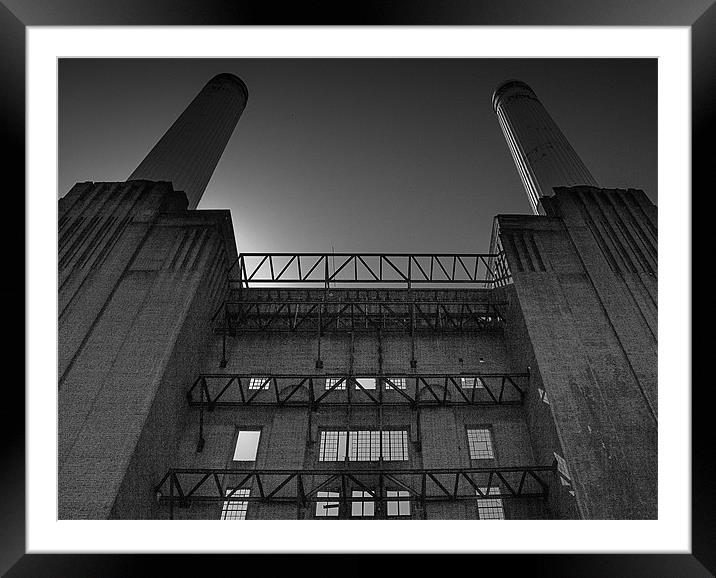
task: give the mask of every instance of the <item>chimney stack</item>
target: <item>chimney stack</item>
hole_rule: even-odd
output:
[[[492,106],[498,117],[502,130],[535,214],[544,214],[539,202],[540,197],[553,195],[553,188],[583,185],[599,186],[596,181],[530,87],[526,83],[516,80],[508,80],[500,85],[495,91],[492,98]]]
[[[129,177],[128,180],[171,181],[174,190],[186,192],[189,210],[196,208],[243,111],[248,97],[248,90],[243,81],[233,74],[223,73],[212,78],[188,106]]]

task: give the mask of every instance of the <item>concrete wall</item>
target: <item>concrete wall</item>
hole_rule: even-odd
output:
[[[521,351],[519,359],[532,365],[536,383],[548,393],[555,429],[554,436],[544,421],[545,410],[528,398],[526,406],[537,458],[546,459],[550,450],[560,445],[568,464],[580,514],[585,518],[650,519],[657,517],[656,331],[656,273],[650,257],[637,261],[637,253],[624,236],[628,225],[612,223],[602,204],[644,206],[639,227],[655,233],[655,207],[648,208],[643,193],[636,191],[604,191],[587,187],[557,190],[546,206],[550,217],[498,216],[500,236],[513,276],[515,297],[510,324],[512,351]],[[618,251],[621,262],[609,264]],[[649,251],[656,251],[655,242]]]
[[[59,201],[58,267],[59,361],[59,385],[61,389],[68,369],[76,360],[78,352],[103,308],[107,306],[111,296],[132,259],[144,242],[160,210],[180,210],[187,204],[181,193],[174,193],[169,183],[151,183],[144,180],[131,183],[80,183],[74,186],[68,194]],[[132,302],[122,307],[133,307]]]
[[[206,320],[226,290],[226,280],[220,273],[234,248],[228,213],[219,211],[185,213],[168,184],[133,183],[120,186],[105,183],[81,190],[68,210],[61,205],[61,218],[67,227],[82,214],[71,214],[85,196],[93,196],[87,207],[122,193],[139,195],[126,224],[104,257],[89,264],[66,264],[60,271],[60,279],[67,279],[65,286],[76,287],[59,319],[60,368],[59,395],[59,518],[150,517],[156,510],[153,487],[157,476],[166,469],[176,443],[185,404],[180,387],[199,370],[201,343],[210,335]],[[86,234],[83,243],[92,244],[92,237]]]
[[[498,290],[508,305],[503,309],[507,319],[505,335],[512,366],[526,368],[530,375],[523,406],[523,412],[535,463],[539,465],[549,465],[555,462],[554,454],[564,455],[553,412],[553,393],[547,389],[541,376],[538,365],[516,294],[514,285],[509,285]],[[576,519],[585,517],[585,513],[579,510],[576,497],[570,492],[573,488],[564,484],[558,474],[544,477],[548,484],[548,496],[545,502],[545,517],[564,519]]]

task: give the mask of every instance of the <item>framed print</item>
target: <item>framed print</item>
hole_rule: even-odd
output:
[[[691,249],[691,188],[706,186],[705,140],[712,120],[715,9],[695,0],[676,11],[627,5],[609,12],[590,6],[529,8],[516,1],[491,11],[485,4],[364,6],[351,22],[332,9],[269,14],[250,3],[163,10],[61,3],[50,9],[8,1],[2,8],[8,170],[20,179],[7,198],[26,216],[26,232],[6,228],[7,240],[27,239],[25,291],[8,288],[8,300],[26,303],[26,397],[12,406],[26,409],[26,445],[8,443],[7,572],[12,576],[73,572],[83,575],[127,574],[146,552],[196,568],[175,554],[479,553],[495,569],[540,564],[556,575],[708,575],[714,569],[712,480],[703,389],[691,388]]]

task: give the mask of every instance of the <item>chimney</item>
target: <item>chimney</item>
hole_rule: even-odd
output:
[[[553,187],[566,187],[580,185],[598,186],[596,181],[530,87],[526,83],[516,80],[508,80],[500,85],[493,94],[492,103],[509,148],[535,214],[545,214],[538,199],[545,196],[553,196]]]
[[[247,102],[248,92],[246,85],[235,75],[223,73],[212,78],[203,88],[152,149],[127,180],[171,181],[174,190],[186,192],[189,210],[196,208],[242,113]]]

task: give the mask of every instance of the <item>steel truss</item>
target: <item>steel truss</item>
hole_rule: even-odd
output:
[[[187,507],[195,503],[221,503],[232,501],[295,504],[297,518],[305,518],[305,510],[317,502],[336,502],[341,505],[345,514],[353,502],[376,502],[376,517],[385,517],[385,502],[410,501],[422,506],[428,503],[498,499],[543,498],[547,496],[549,485],[558,470],[555,464],[548,466],[531,466],[480,468],[408,469],[301,469],[297,470],[265,469],[244,470],[228,469],[170,469],[155,488],[160,503],[169,505],[171,519],[174,513],[174,506]],[[317,497],[319,491],[337,491],[341,495],[337,498]],[[405,497],[387,496],[388,489],[409,492]],[[353,490],[368,492],[368,496],[352,498]],[[251,489],[248,496],[235,495],[239,489]],[[499,493],[488,492],[487,488],[499,488]]]
[[[264,374],[260,376],[253,374],[201,374],[186,393],[190,405],[212,410],[216,407],[261,406],[271,405],[309,407],[315,410],[319,405],[348,406],[409,405],[413,407],[453,405],[457,404],[476,405],[517,405],[522,404],[530,373],[392,374],[366,374],[354,375],[343,373],[307,375],[303,374]],[[251,379],[261,378],[261,383],[251,388]],[[327,379],[335,380],[327,387]],[[194,394],[199,390],[198,400]]]
[[[503,254],[436,254],[328,253],[244,253],[239,256],[229,269],[229,283],[234,288],[247,288],[258,284],[273,285],[287,284],[308,286],[318,284],[327,288],[341,284],[380,286],[400,284],[410,288],[414,285],[470,285],[489,288],[505,283],[510,277]]]
[[[502,327],[505,321],[501,311],[504,303],[493,303],[464,300],[393,300],[387,301],[365,300],[353,300],[349,301],[284,299],[275,301],[245,300],[226,300],[214,316],[213,321],[222,320],[223,324],[214,332],[234,334],[237,330],[255,332],[306,331],[310,332],[373,331],[377,330],[403,332],[467,332]]]

